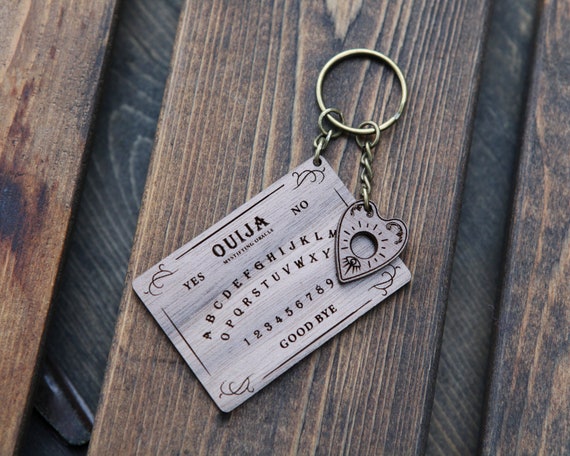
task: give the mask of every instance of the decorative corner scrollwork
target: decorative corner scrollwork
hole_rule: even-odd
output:
[[[396,230],[395,234],[398,238],[398,240],[394,242],[395,245],[399,244],[403,242],[404,233],[402,227],[399,223],[393,222],[388,222],[386,225],[386,229],[390,231],[394,228],[396,228]]]
[[[238,386],[238,382],[233,382],[223,381],[219,387],[220,391],[219,398],[222,398],[222,396],[236,396],[241,395],[245,393],[254,393],[255,391],[251,385],[250,378],[248,375]]]
[[[393,284],[396,275],[396,271],[401,268],[398,266],[394,266],[391,264],[387,266],[380,276],[385,278],[385,279],[369,288],[368,291],[370,291],[373,289],[379,290],[382,294],[382,296],[387,296],[389,287]]]
[[[350,207],[350,215],[353,216],[355,215],[356,211],[361,212],[364,208],[364,204],[362,201],[358,201],[360,202],[357,202]]]
[[[162,263],[158,265],[158,272],[154,273],[148,286],[148,290],[143,293],[153,296],[157,296],[163,293],[159,290],[165,285],[161,281],[165,278],[170,276],[177,272],[178,270],[172,271],[165,269],[164,264]]]
[[[307,182],[319,184],[323,182],[325,178],[325,166],[321,169],[307,169],[299,173],[295,171],[291,174],[297,180],[295,189],[300,187],[308,179],[310,180]]]

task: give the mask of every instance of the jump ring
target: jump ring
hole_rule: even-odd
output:
[[[340,123],[344,123],[344,118],[342,114],[338,109],[334,108],[328,108],[324,110],[319,116],[318,121],[318,125],[322,133],[328,137],[328,134],[332,132],[332,136],[328,139],[333,139],[338,137],[342,134],[342,130],[340,128],[338,131],[334,132],[332,128],[328,130],[325,129],[323,123],[326,116],[327,120],[334,119],[337,123],[338,121],[330,114],[333,113],[337,114],[340,118]]]
[[[313,145],[315,148],[315,152],[313,162],[316,166],[320,166],[321,162],[320,155],[325,149],[328,145],[333,136],[333,131],[331,128],[326,135],[326,136],[322,133],[314,139]]]
[[[340,61],[347,58],[357,56],[363,56],[375,58],[388,65],[395,73],[400,83],[402,93],[400,103],[396,112],[393,116],[383,123],[379,125],[380,132],[391,126],[402,115],[407,99],[407,85],[402,72],[393,60],[381,53],[373,50],[365,49],[352,49],[340,53],[329,60],[322,69],[317,79],[316,92],[317,101],[323,115],[329,108],[326,108],[322,95],[322,87],[326,75],[332,67]],[[375,128],[355,128],[347,125],[341,120],[340,122],[328,113],[326,115],[329,122],[336,127],[342,130],[357,135],[366,135],[375,133]]]
[[[329,130],[329,131],[326,135],[321,133],[314,139],[313,143],[313,147],[315,148],[320,147],[324,150],[328,145],[333,136],[332,135],[333,130]]]
[[[374,134],[374,138],[372,142],[364,141],[360,138],[367,135],[356,135],[355,138],[357,143],[359,147],[363,148],[367,144],[371,148],[377,145],[379,141],[380,137],[380,133],[381,129],[379,125],[372,121],[366,121],[361,123],[358,128],[364,130],[364,126],[372,126],[372,133]]]
[[[313,159],[313,164],[316,166],[320,166],[321,164],[321,156],[320,158],[321,153],[323,150],[323,143],[321,140],[316,147],[315,153]]]

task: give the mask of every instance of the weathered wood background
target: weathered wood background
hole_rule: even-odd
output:
[[[85,150],[113,17],[115,0],[96,2],[55,0],[42,2],[4,2],[0,7],[0,280],[2,285],[0,316],[0,454],[9,454],[14,451],[28,406],[37,359],[69,229],[70,220],[85,157]]]
[[[91,407],[96,406],[117,309],[152,143],[180,7],[181,0],[133,0],[122,4],[100,110],[95,127],[92,152],[68,259],[62,275],[61,291],[54,305],[54,314],[47,340],[47,351],[72,379]],[[546,18],[565,11],[557,2],[544,4],[530,0],[515,3],[497,0],[492,11],[465,189],[434,403],[427,452],[431,454],[474,454],[478,444],[490,331],[495,297],[499,287],[504,233],[508,215],[512,177],[518,147],[528,71],[533,65],[531,59],[537,5],[541,5]],[[87,447],[71,448],[66,445],[34,414],[23,439],[23,454],[84,454]],[[512,449],[512,440],[505,439],[514,429],[498,433],[487,418],[484,450]],[[337,17],[353,18],[338,23],[336,32],[354,36],[359,8],[337,10]],[[176,376],[186,383],[195,381],[164,341],[160,350],[175,367]],[[438,33],[445,34],[440,16],[451,13],[427,7],[413,10],[422,21],[431,16]],[[354,185],[355,158],[347,155],[340,161],[341,177],[350,185]],[[524,422],[525,448],[533,448],[535,418],[547,416],[545,411]],[[424,50],[435,42],[432,34],[416,37],[407,30],[400,35]],[[560,25],[543,29],[538,42],[561,43]],[[378,152],[390,151],[403,139],[391,138],[397,131],[388,131]],[[166,420],[167,430],[162,435],[180,451],[177,433]],[[314,78],[304,73],[308,90],[306,103],[312,113]],[[425,125],[407,112],[403,120],[409,128],[420,129]],[[209,36],[221,38],[227,19],[216,28],[212,21]],[[312,141],[314,116],[309,115],[306,136]],[[276,17],[271,29],[298,16]],[[558,388],[555,396],[560,406],[569,396]],[[530,377],[536,385],[547,372],[534,371]],[[375,47],[391,55],[398,46],[386,49],[381,39]],[[344,146],[340,145],[328,155],[340,159]],[[485,15],[473,19],[467,27],[478,28]],[[458,120],[450,117],[444,129],[457,128]],[[382,187],[380,177],[385,171],[377,168],[376,192]],[[564,441],[559,438],[548,448],[564,448]],[[310,147],[304,143],[298,159],[310,153]],[[242,22],[232,21],[244,34],[249,30]],[[256,24],[254,28],[262,36],[271,31]],[[404,55],[407,71],[417,65]],[[164,387],[178,387],[180,383],[166,379]],[[323,61],[313,64],[316,72],[329,56],[322,55]],[[563,221],[551,225],[554,232],[564,226]],[[563,54],[559,52],[550,59],[557,63]],[[424,96],[412,86],[412,97]],[[246,187],[236,183],[233,191],[243,191]],[[403,217],[414,216],[403,205]],[[529,349],[519,359],[519,363],[532,354]],[[281,150],[274,144],[273,151],[289,153],[289,148]],[[266,429],[272,424],[261,424],[255,419],[256,426]],[[557,363],[558,372],[564,374],[564,364]],[[334,16],[334,5],[329,1],[329,14]],[[443,56],[438,48],[435,57],[438,63]],[[507,369],[503,377],[507,383],[511,375]],[[366,24],[379,20],[365,17]],[[478,88],[473,86],[471,96],[476,96]],[[498,376],[494,383],[499,386],[503,380]],[[424,104],[429,112],[433,100]],[[414,45],[403,42],[402,50]],[[569,422],[562,419],[557,422],[563,426]],[[203,406],[212,406],[205,397]],[[410,355],[412,344],[404,348]],[[564,343],[557,350],[564,354]],[[563,131],[559,125],[551,131]],[[558,182],[563,183],[565,178],[559,175]],[[144,308],[139,304],[144,322]],[[428,420],[423,420],[425,434]],[[535,404],[543,400],[536,395]],[[398,20],[389,24],[399,27]],[[369,322],[362,331],[369,331]],[[352,47],[349,40],[344,48]],[[195,58],[202,59],[202,51]]]
[[[486,409],[482,450],[484,454],[570,454],[570,156],[568,126],[570,122],[570,50],[567,45],[570,39],[570,6],[566,1],[546,1],[542,11],[518,174],[503,286],[499,305],[495,341]]]
[[[483,411],[489,348],[491,344],[492,324],[496,300],[500,289],[506,230],[510,217],[511,194],[521,134],[521,120],[524,114],[527,80],[532,64],[531,57],[533,44],[537,2],[533,0],[518,1],[500,0],[494,2],[481,79],[477,111],[465,185],[443,338],[429,435],[428,454],[475,454],[479,444],[480,422]]]

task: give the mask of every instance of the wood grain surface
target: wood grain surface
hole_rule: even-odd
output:
[[[94,454],[144,451],[161,453],[173,448],[178,452],[341,452],[421,452],[425,443],[432,395],[466,151],[469,143],[487,3],[443,2],[428,7],[424,2],[360,5],[349,21],[331,6],[276,3],[235,8],[216,2],[206,5],[190,1],[183,10],[168,89],[166,93],[114,345],[90,451]],[[376,180],[373,195],[382,211],[402,217],[410,228],[410,241],[404,257],[413,273],[413,284],[390,303],[376,309],[230,415],[221,415],[130,289],[130,279],[204,229],[309,156],[318,114],[313,95],[317,73],[324,62],[338,51],[357,46],[384,50],[402,66],[413,94],[405,117],[385,135],[379,151],[387,160],[375,162]],[[338,68],[324,88],[333,103],[355,122],[384,116],[395,104],[398,94],[386,73],[357,61]],[[358,167],[353,144],[339,139],[326,153],[349,187],[356,188]]]
[[[2,339],[0,356],[0,454],[10,454],[17,445],[18,436],[28,404],[36,362],[56,282],[82,167],[100,76],[110,34],[115,4],[113,0],[98,2],[75,2],[61,0],[41,2],[4,2],[0,8],[0,81],[1,116],[0,121],[0,282],[2,286],[0,313],[0,332]]]
[[[546,1],[543,5],[530,95],[510,233],[505,276],[495,333],[495,340],[482,449],[484,454],[570,454],[570,432],[568,415],[570,408],[570,343],[568,329],[570,325],[570,255],[569,232],[570,186],[570,157],[568,145],[568,125],[570,121],[570,51],[567,44],[570,39],[570,5],[566,2]]]
[[[494,309],[499,297],[503,268],[506,235],[513,195],[513,184],[523,125],[523,120],[528,81],[532,67],[532,51],[535,34],[537,0],[495,0],[493,5],[483,67],[472,143],[469,157],[449,294],[427,450],[428,455],[457,455],[476,454],[479,445]]]
[[[140,203],[169,64],[180,7],[180,0],[134,0],[121,3],[117,10],[118,19],[101,92],[101,99],[94,124],[86,172],[57,295],[52,304],[52,313],[46,336],[45,352],[71,380],[94,413],[102,386],[106,363],[112,339]],[[34,410],[23,434],[20,454],[37,456],[76,455],[86,453],[87,447],[70,447]]]

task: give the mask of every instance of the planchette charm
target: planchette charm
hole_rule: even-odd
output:
[[[357,201],[348,207],[339,221],[335,246],[335,255],[338,278],[340,282],[345,283],[362,278],[380,270],[398,257],[403,250],[407,242],[408,232],[406,225],[399,219],[384,220],[380,215],[374,203],[370,202],[371,210],[367,212],[363,201]]]

